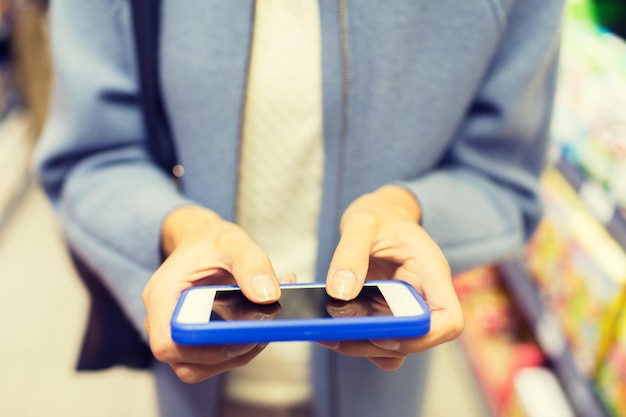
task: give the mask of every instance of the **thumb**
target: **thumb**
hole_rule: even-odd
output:
[[[342,235],[333,256],[329,269],[326,282],[327,293],[334,298],[344,300],[352,300],[360,293],[367,274],[375,227],[374,223],[360,216],[344,218],[342,226]]]
[[[222,237],[221,241],[222,249],[226,259],[229,259],[231,265],[230,270],[238,285],[244,294],[250,301],[261,304],[266,304],[276,302],[280,297],[280,292],[279,281],[274,271],[270,260],[267,254],[247,236],[248,235],[238,228],[226,237]]]

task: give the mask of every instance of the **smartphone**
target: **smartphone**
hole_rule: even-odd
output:
[[[206,286],[189,288],[181,295],[171,320],[171,335],[176,343],[187,345],[229,344],[240,343],[261,343],[279,341],[328,341],[418,337],[427,334],[430,328],[430,311],[421,296],[407,283],[395,281],[367,281],[359,295],[351,301],[333,299],[327,295],[324,283],[300,284],[282,284],[280,301],[270,304],[257,304],[248,300],[237,286]]]

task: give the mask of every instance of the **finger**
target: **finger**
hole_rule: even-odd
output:
[[[417,339],[412,339],[412,347],[406,347],[405,349],[417,350],[421,351],[452,340],[459,336],[463,330],[464,324],[463,312],[457,295],[449,275],[445,275],[445,270],[430,269],[430,271],[427,266],[426,275],[432,278],[422,280],[422,285],[418,286],[418,291],[423,294],[426,302],[431,312],[430,329],[426,335]],[[436,262],[432,262],[429,266],[433,266]],[[433,277],[439,277],[435,280]]]
[[[250,362],[253,359],[265,348],[266,344],[262,345],[257,345],[251,350],[246,353],[233,358],[227,361],[221,362],[217,364],[207,365],[183,362],[178,362],[170,364],[172,368],[181,381],[188,383],[196,383],[204,380],[237,367],[243,366]]]
[[[166,357],[175,345],[171,338],[170,320],[178,299],[185,288],[183,284],[167,279],[167,265],[163,264],[155,273],[144,289],[142,296],[146,312],[144,323],[144,328],[149,337],[150,348],[157,359]]]
[[[340,342],[338,341],[318,341],[317,344],[330,350],[337,351],[337,350],[340,346]]]
[[[287,274],[284,276],[279,278],[279,283],[282,284],[293,284],[297,282],[297,278],[296,274],[292,272],[292,273]]]
[[[357,357],[377,357],[400,358],[405,357],[406,353],[398,351],[383,349],[375,345],[368,341],[346,341],[336,342],[330,341],[332,342],[318,342],[318,344],[331,350],[348,356]]]
[[[431,311],[430,331],[425,335],[417,338],[410,338],[398,340],[401,344],[398,350],[407,354],[414,354],[419,353],[455,339],[462,333],[464,323],[462,309],[451,306],[448,308],[436,308]],[[392,340],[371,340],[372,343],[382,348],[395,348]]]
[[[381,369],[390,371],[399,369],[402,365],[406,359],[406,357],[401,358],[375,357],[370,357],[369,360]]]
[[[161,346],[151,341],[150,347],[156,359],[161,362],[168,363],[187,363],[201,365],[215,365],[246,354],[259,346],[256,344],[242,344],[220,345],[192,346],[179,345],[173,342],[165,343]]]
[[[364,212],[353,212],[348,214],[343,218],[341,237],[330,264],[326,283],[327,292],[330,296],[338,299],[347,300],[354,299],[359,293],[367,275],[370,253],[376,230],[376,221],[373,216]]]
[[[463,332],[463,312],[459,309],[459,311],[453,310],[436,310],[431,312],[431,324],[429,333],[425,336],[408,341],[404,343],[403,350],[409,353],[418,353],[455,339]]]
[[[406,354],[398,352],[386,351],[384,356],[374,356],[368,355],[364,349],[358,349],[358,351],[353,350],[355,346],[351,346],[346,342],[340,342],[332,341],[330,342],[318,342],[319,345],[339,353],[350,356],[359,357],[366,357],[373,363],[380,368],[386,370],[395,370],[401,367],[407,356]],[[372,354],[380,354],[380,348],[377,352]],[[371,351],[376,352],[376,350]]]
[[[381,349],[389,351],[402,351],[402,341],[395,339],[373,339],[369,342]]]
[[[280,292],[279,281],[274,271],[269,258],[267,254],[246,235],[239,227],[234,227],[221,236],[219,245],[226,258],[230,260],[231,266],[231,272],[245,296],[251,301],[262,304],[271,303],[277,301],[280,297]]]

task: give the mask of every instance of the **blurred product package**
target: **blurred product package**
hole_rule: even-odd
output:
[[[626,416],[626,309],[622,309],[617,323],[615,327],[616,331],[615,336],[610,345],[606,355],[602,361],[595,377],[595,386],[599,396],[612,417],[621,417]]]
[[[513,382],[513,396],[510,407],[505,415],[508,417],[575,417],[575,414],[570,405],[555,375],[550,369],[543,367],[527,367],[519,371],[515,376]]]
[[[547,169],[542,178],[542,190],[546,206],[545,217],[528,247],[526,259],[529,270],[536,281],[551,310],[555,313],[562,327],[578,370],[589,379],[603,359],[614,332],[614,326],[619,311],[623,308],[626,295],[626,253],[602,225],[587,209],[575,191],[557,170]]]
[[[505,287],[497,268],[489,267],[481,267],[457,275],[454,279],[455,288],[459,296],[465,317],[465,327],[461,340],[465,348],[473,368],[493,415],[498,416],[508,416],[511,409],[514,393],[513,381],[517,373],[522,369],[541,366],[545,363],[545,357]]]
[[[626,40],[598,26],[596,16],[597,9],[591,1],[569,0],[567,10],[567,16],[564,26],[558,86],[552,130],[553,140],[566,159],[579,168],[589,177],[605,188],[618,205],[626,208],[626,122],[626,49]],[[614,3],[609,0],[604,0],[599,3]]]

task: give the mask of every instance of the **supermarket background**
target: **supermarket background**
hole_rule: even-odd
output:
[[[626,24],[626,2],[618,0],[568,0],[564,27],[560,74],[552,133],[551,161],[541,180],[547,215],[525,253],[517,260],[470,271],[456,278],[456,285],[466,313],[466,328],[460,340],[437,348],[425,416],[562,417],[626,417],[626,44],[623,37]],[[47,46],[45,4],[43,0],[0,0],[0,219],[0,331],[0,416],[156,415],[150,374],[120,368],[97,374],[75,374],[73,366],[84,323],[87,298],[72,270],[51,210],[31,176],[29,162],[35,140],[44,119],[50,73]]]

